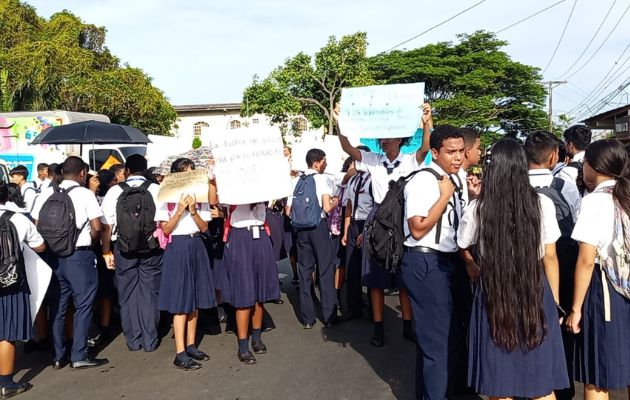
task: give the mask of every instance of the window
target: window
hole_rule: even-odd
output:
[[[209,124],[205,122],[201,121],[202,122],[196,122],[193,126],[193,136],[196,137],[200,137],[202,132],[203,127],[204,128],[208,128],[209,126]]]
[[[298,117],[296,123],[296,128],[298,132],[303,132],[307,130],[308,128],[308,124],[306,118],[300,117]]]
[[[232,120],[230,123],[230,129],[239,129],[241,126],[241,122],[237,120]]]
[[[104,163],[108,163],[108,165],[119,164],[124,164],[123,157],[117,149],[100,149],[92,150],[90,149],[88,154],[89,158],[90,169],[96,171],[100,170]]]
[[[259,124],[259,120],[258,118],[254,118],[252,121],[253,124]]]

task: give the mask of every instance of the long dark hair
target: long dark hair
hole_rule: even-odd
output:
[[[479,264],[481,268],[481,283],[489,320],[491,337],[498,346],[510,352],[519,346],[529,351],[541,344],[546,334],[546,321],[543,308],[543,285],[544,273],[539,257],[539,249],[541,241],[541,209],[538,195],[529,182],[526,153],[521,145],[513,139],[505,139],[497,142],[492,149],[491,160],[485,172],[477,209],[478,227],[477,235],[480,247]]]
[[[172,163],[171,168],[171,173],[176,173],[185,171],[189,166],[193,171],[195,169],[195,165],[193,161],[191,159],[185,158],[178,158]]]
[[[602,175],[608,176],[616,180],[612,195],[615,202],[630,216],[630,160],[627,152],[622,143],[614,139],[607,139],[593,142],[586,149],[584,159],[595,172]]]
[[[13,183],[9,183],[7,187],[8,189],[8,197],[7,201],[12,202],[18,207],[21,208],[25,208],[26,204],[22,195],[20,187],[17,184]]]

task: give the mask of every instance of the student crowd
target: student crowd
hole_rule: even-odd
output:
[[[9,397],[29,390],[31,384],[14,382],[15,341],[28,341],[25,348],[53,348],[52,368],[90,368],[105,365],[109,360],[93,358],[88,351],[96,336],[107,337],[114,302],[119,304],[122,330],[129,350],[151,352],[159,346],[160,312],[172,314],[176,368],[198,369],[210,357],[196,346],[199,311],[222,307],[237,338],[237,358],[250,365],[267,350],[262,340],[264,303],[281,301],[276,261],[290,257],[294,284],[299,285],[299,320],[305,330],[317,324],[313,287],[318,286],[323,327],[332,329],[337,323],[363,317],[365,285],[373,327],[371,344],[377,348],[386,345],[383,321],[385,293],[399,293],[404,338],[417,343],[416,397],[436,400],[473,391],[494,398],[518,397],[571,399],[574,395],[573,380],[584,382],[586,399],[607,398],[610,389],[630,388],[630,289],[627,271],[630,233],[630,158],[621,142],[611,139],[591,142],[591,130],[580,124],[565,130],[562,141],[547,131],[530,132],[523,144],[511,139],[498,140],[482,158],[478,131],[443,124],[433,129],[430,105],[422,106],[423,145],[412,155],[400,151],[409,139],[379,139],[380,155],[352,145],[336,126],[342,148],[349,156],[338,181],[326,173],[326,153],[312,148],[306,155],[308,171],[291,171],[295,190],[289,198],[248,205],[223,205],[210,172],[207,203],[183,192],[178,203],[159,203],[159,180],[141,155],[130,156],[124,164],[90,177],[85,162],[71,155],[60,165],[38,165],[38,180],[27,182],[29,171],[21,165],[10,171],[12,183],[0,185],[0,225],[3,263],[12,240],[39,253],[53,271],[46,298],[33,324],[21,257],[0,269],[0,396]],[[395,187],[400,188],[402,256],[392,268],[376,261],[372,244],[385,239],[375,234],[393,199]],[[171,173],[195,170],[194,161],[182,157],[171,164]],[[97,309],[99,334],[90,331]],[[71,340],[66,334],[66,319],[72,318]]]

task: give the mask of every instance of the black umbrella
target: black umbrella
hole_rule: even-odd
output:
[[[51,127],[46,129],[33,140],[30,144],[132,144],[146,144],[152,142],[141,131],[133,127],[91,120],[69,124]]]

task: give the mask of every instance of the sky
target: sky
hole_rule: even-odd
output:
[[[470,7],[479,4],[450,21],[398,48],[409,49],[440,41],[455,41],[457,33],[471,33],[479,29],[495,32],[560,1],[561,3],[530,19],[498,34],[499,38],[510,42],[505,50],[514,60],[546,69],[566,25],[566,31],[556,53],[544,74],[544,80],[565,79],[569,82],[554,89],[554,114],[572,111],[574,116],[590,116],[587,108],[576,109],[599,85],[606,76],[614,78],[602,92],[586,104],[591,106],[630,77],[630,28],[630,0],[440,0],[395,0],[391,1],[357,0],[262,0],[203,1],[199,0],[25,0],[46,18],[66,8],[86,22],[108,28],[106,45],[123,62],[144,70],[174,105],[240,102],[244,88],[250,84],[255,74],[264,77],[287,58],[301,51],[312,54],[324,45],[330,35],[340,36],[360,31],[368,32],[368,56],[383,52]],[[630,86],[608,104],[605,110],[629,103]],[[603,25],[583,57],[569,73],[565,73],[587,46],[603,20]],[[577,74],[567,78],[599,49],[595,55]]]

